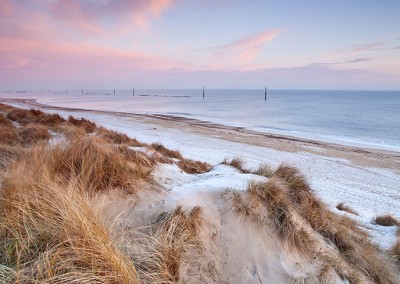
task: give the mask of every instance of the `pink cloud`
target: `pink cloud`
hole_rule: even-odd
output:
[[[378,48],[381,48],[387,45],[383,42],[372,42],[374,43],[363,44],[355,46],[351,51],[355,53],[360,53],[365,51],[374,50]]]
[[[235,41],[229,44],[216,47],[217,50],[216,53],[217,56],[234,56],[237,61],[242,62],[247,62],[252,60],[257,56],[264,45],[274,39],[278,34],[282,32],[282,29],[274,29],[270,30],[266,30],[262,32],[245,37],[241,39]]]
[[[173,0],[125,0],[113,1],[109,0],[105,1],[66,0],[58,0],[55,2],[50,4],[50,11],[56,16],[64,20],[70,25],[85,34],[98,34],[111,22],[118,22],[126,18],[133,20],[137,24],[144,26],[150,18],[156,17],[172,4]],[[103,22],[105,18],[114,20],[107,23]]]

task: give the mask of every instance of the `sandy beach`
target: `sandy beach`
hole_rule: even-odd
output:
[[[129,253],[130,260],[126,264],[132,271],[129,277],[140,278],[144,282],[184,279],[189,282],[202,283],[251,283],[304,281],[345,283],[349,280],[369,284],[374,277],[385,277],[390,284],[398,280],[397,270],[388,254],[398,242],[397,226],[383,226],[374,221],[376,217],[390,214],[392,218],[399,219],[400,198],[398,188],[400,177],[399,153],[387,151],[367,149],[264,133],[186,118],[161,115],[147,115],[54,107],[25,99],[2,99],[0,102],[26,110],[4,108],[3,124],[14,129],[21,138],[37,137],[49,141],[24,150],[15,144],[17,155],[27,155],[28,162],[20,161],[3,178],[6,191],[10,184],[18,188],[26,182],[35,189],[37,175],[44,174],[44,183],[59,165],[67,165],[66,172],[70,166],[81,165],[68,186],[74,188],[76,179],[85,183],[84,190],[92,189],[92,179],[99,180],[95,187],[105,191],[90,197],[88,205],[102,214],[106,228],[111,219],[110,237]],[[35,208],[49,201],[35,198],[44,190],[60,199],[47,210],[59,210],[58,202],[71,202],[64,198],[65,185],[55,176],[57,190],[40,188],[32,197],[38,203]],[[348,252],[342,249],[343,243],[351,248],[352,258],[347,259]],[[168,267],[174,262],[177,268],[154,269],[154,265]],[[33,185],[21,178],[26,175],[33,176]],[[41,172],[41,165],[49,163],[47,171]],[[42,136],[32,136],[35,128]],[[164,253],[170,249],[174,259]],[[14,123],[4,122],[6,118],[14,119]],[[155,275],[148,278],[148,271],[154,271]],[[96,228],[91,228],[86,234],[93,234]],[[4,153],[9,153],[9,148],[3,146]],[[79,200],[80,196],[67,197]],[[96,174],[84,174],[94,170]],[[101,171],[110,171],[106,176]],[[386,270],[394,271],[386,275]]]
[[[24,107],[36,107],[44,110],[53,111],[84,112],[91,114],[109,115],[122,118],[129,119],[133,121],[156,125],[165,129],[177,129],[207,137],[211,137],[244,144],[269,148],[291,153],[298,152],[305,152],[329,158],[335,158],[347,160],[356,166],[362,166],[374,168],[382,168],[389,169],[400,175],[400,153],[386,150],[381,150],[342,145],[333,143],[303,139],[291,136],[287,136],[258,132],[239,127],[234,127],[197,120],[184,117],[163,115],[147,115],[119,112],[115,112],[97,111],[73,108],[62,108],[39,103],[35,100],[17,99],[2,99],[0,102],[6,102]]]

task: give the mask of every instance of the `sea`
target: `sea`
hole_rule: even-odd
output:
[[[190,118],[232,126],[236,126],[261,132],[286,135],[302,138],[367,148],[391,150],[400,152],[400,91],[311,90],[268,90],[265,97],[265,89],[205,89],[203,95],[203,89],[179,89],[175,90],[169,89],[106,89],[102,90],[94,89],[78,90],[6,90],[1,92],[0,96],[4,98],[27,98],[36,99],[41,103],[62,107],[144,114],[158,114]]]

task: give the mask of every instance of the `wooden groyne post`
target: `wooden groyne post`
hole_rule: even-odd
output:
[[[83,94],[83,87],[82,89],[82,96]]]
[[[265,102],[267,99],[267,87],[265,87]]]
[[[205,94],[205,90],[203,85],[203,93],[202,91],[203,98],[204,100]]]
[[[115,94],[115,87],[114,89],[114,96]]]
[[[135,91],[133,87],[133,89],[132,94],[134,97],[134,93]]]

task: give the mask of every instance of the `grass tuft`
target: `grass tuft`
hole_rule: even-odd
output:
[[[136,140],[137,139],[130,138],[125,134],[116,131],[105,129],[107,128],[100,127],[97,133],[101,137],[108,142],[120,145],[121,144],[126,144],[130,146],[142,146],[144,145]]]
[[[249,173],[249,171],[248,170],[244,168],[244,162],[241,158],[237,157],[233,158],[234,159],[228,160],[226,157],[221,163],[221,164],[228,165],[233,167],[239,170],[240,172],[245,173]]]
[[[179,161],[177,165],[181,169],[185,172],[189,174],[197,174],[207,172],[211,170],[211,166],[207,163],[188,159],[184,159],[180,161]]]
[[[64,118],[63,118],[58,114],[46,114],[45,116],[41,116],[35,121],[38,123],[40,123],[47,126],[54,127],[66,121]]]
[[[345,211],[349,213],[354,215],[358,215],[358,213],[348,206],[343,202],[342,202],[340,203],[335,207],[339,210],[344,211]]]
[[[28,110],[16,108],[14,108],[9,112],[7,114],[7,118],[13,121],[17,122],[21,124],[25,124],[29,123],[32,119],[32,115]]]
[[[37,142],[40,141],[47,141],[50,137],[50,135],[46,126],[39,124],[34,123],[30,123],[18,129],[18,135],[20,139],[20,142],[24,145],[32,144]]]
[[[7,127],[13,127],[13,125],[11,121],[5,117],[4,116],[1,112],[0,115],[0,126]]]
[[[16,132],[15,127],[6,125],[0,125],[0,134],[1,132],[0,140],[0,144],[9,145],[15,145],[19,143],[19,138]]]
[[[182,160],[183,158],[181,154],[177,151],[175,150],[171,150],[166,148],[162,145],[158,143],[154,143],[150,145],[152,149],[162,154],[163,155],[167,156],[168,158],[172,158]]]
[[[399,267],[400,267],[400,239],[398,239],[395,244],[391,249],[391,253],[392,253]]]
[[[400,221],[396,219],[393,215],[388,214],[386,215],[376,216],[374,220],[373,221],[375,224],[383,226],[400,226]]]
[[[273,176],[274,170],[269,166],[265,164],[261,164],[258,168],[258,169],[252,172],[253,174],[263,176],[269,178],[271,178]]]
[[[103,223],[101,216],[94,208],[87,196],[79,194],[83,191],[70,184],[66,187],[61,187],[57,184],[50,181],[44,176],[33,179],[25,179],[23,183],[19,182],[14,183],[15,179],[21,179],[18,172],[13,172],[3,188],[5,197],[1,202],[0,213],[2,217],[0,221],[0,283],[103,283],[139,283],[135,267],[129,259],[110,238],[108,230]]]
[[[75,119],[74,117],[70,116],[69,115],[68,122],[78,127],[82,127],[86,132],[87,133],[91,133],[95,131],[97,127],[96,124],[90,121],[83,118],[79,119]]]
[[[141,239],[137,240],[130,251],[139,275],[144,283],[186,283],[185,275],[191,269],[195,270],[190,260],[196,259],[196,256],[201,248],[201,244],[199,240],[199,232],[203,222],[202,211],[200,207],[195,207],[189,212],[185,212],[181,206],[179,206],[171,212],[164,212],[159,215],[156,220],[143,234]]]

